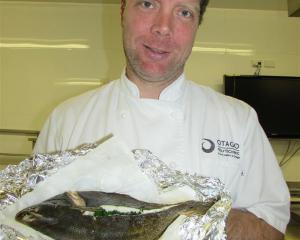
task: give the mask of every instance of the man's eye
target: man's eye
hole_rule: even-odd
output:
[[[142,4],[143,7],[146,8],[153,8],[153,4],[151,2],[147,1],[143,1]]]
[[[180,13],[180,15],[186,18],[189,18],[193,16],[193,15],[190,11],[186,10],[182,10]]]

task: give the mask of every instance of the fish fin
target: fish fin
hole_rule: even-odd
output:
[[[86,207],[86,201],[80,196],[78,192],[74,191],[70,191],[66,192],[66,194],[70,200],[73,205],[73,206],[78,207]]]

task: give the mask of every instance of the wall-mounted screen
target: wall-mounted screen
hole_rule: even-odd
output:
[[[224,75],[225,94],[239,99],[244,101],[253,107],[256,111],[260,122],[268,137],[273,138],[300,138],[300,77],[268,76],[225,76]]]

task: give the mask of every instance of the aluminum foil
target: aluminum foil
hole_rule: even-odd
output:
[[[0,171],[0,211],[9,205],[14,203],[25,194],[32,191],[37,184],[55,173],[61,168],[73,162],[77,157],[85,155],[98,146],[100,142],[89,144],[84,144],[73,150],[51,153],[53,154],[36,154],[23,161],[18,165],[8,165],[4,170]],[[30,240],[33,238],[27,238],[14,229],[4,224],[0,224],[0,240]]]
[[[4,209],[7,206],[12,204],[17,201],[20,197],[29,192],[32,191],[37,184],[55,173],[61,168],[71,163],[78,157],[86,154],[93,149],[98,146],[97,142],[92,144],[85,144],[73,150],[66,151],[49,154],[36,154],[27,159],[23,161],[18,165],[10,165],[6,168],[0,172],[0,211]]]
[[[196,192],[198,200],[202,202],[216,202],[208,211],[205,215],[201,217],[197,216],[187,217],[180,228],[180,236],[182,240],[207,240],[211,239],[216,240],[226,240],[225,227],[225,220],[231,208],[231,199],[228,193],[224,189],[224,185],[217,179],[184,173],[170,168],[149,151],[142,149],[138,149],[132,151],[139,167],[148,177],[154,181],[158,188],[162,191],[169,191],[177,187],[188,186]],[[55,173],[61,168],[71,163],[78,157],[86,154],[98,146],[104,140],[91,144],[85,144],[74,150],[61,152],[50,154],[37,154],[23,161],[18,165],[9,166],[0,173],[0,211],[4,209],[8,205],[12,204],[25,194],[33,190],[37,184]],[[11,240],[19,239],[22,240],[32,240],[29,238],[25,238],[22,234],[3,224],[0,224],[0,239]]]
[[[218,178],[205,177],[194,174],[193,175],[169,168],[168,165],[163,162],[148,150],[141,149],[133,150],[134,156],[138,164],[142,171],[156,183],[159,188],[165,191],[171,190],[175,187],[188,186],[192,188],[196,193],[199,201],[204,202],[208,202],[217,201],[207,212],[204,216],[197,216],[187,217],[181,227],[180,234],[182,240],[223,240],[227,239],[225,228],[226,222],[225,222],[231,208],[232,202],[230,195],[224,189],[224,185]]]
[[[139,166],[142,170],[148,177],[152,178],[158,187],[163,190],[169,189],[169,190],[175,187],[180,187],[186,185],[192,188],[197,193],[198,197],[201,202],[211,202],[218,199],[220,195],[224,188],[224,184],[220,180],[216,178],[199,176],[195,174],[193,175],[186,173],[181,172],[170,168],[156,156],[152,154],[149,150],[137,149],[133,150],[134,156]]]
[[[8,226],[4,225],[0,225],[0,240],[32,240],[34,239],[30,237],[26,237],[19,232],[12,228]],[[41,238],[40,240],[45,240]]]

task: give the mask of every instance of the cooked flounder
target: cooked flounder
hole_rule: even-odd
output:
[[[157,204],[140,201],[124,194],[88,191],[86,192],[67,192],[56,196],[39,204],[32,206],[21,211],[16,216],[16,220],[54,239],[62,240],[67,239],[80,240],[85,239],[94,240],[154,240],[159,238],[170,224],[180,215],[190,215],[192,214],[203,215],[212,204],[205,204],[195,201],[188,201],[170,205]]]

